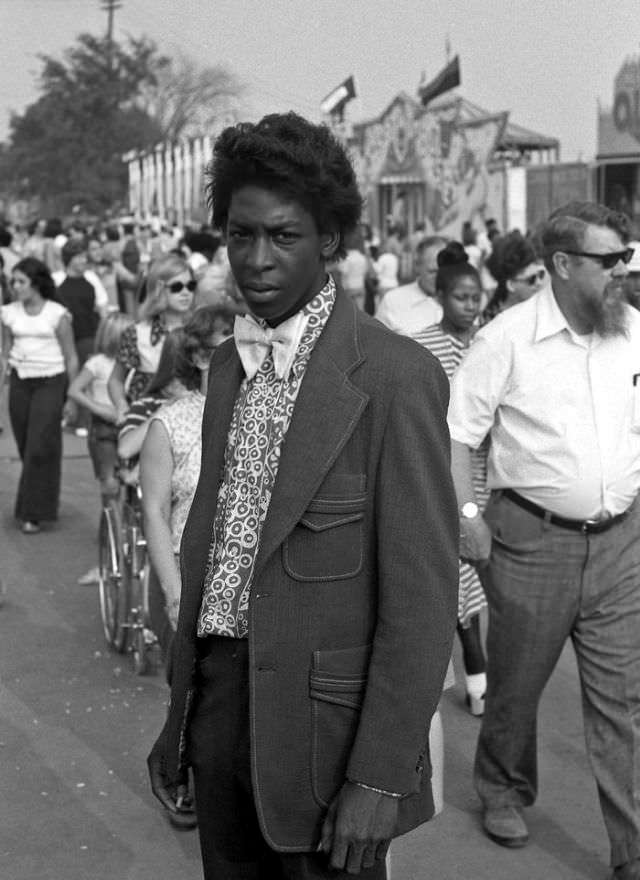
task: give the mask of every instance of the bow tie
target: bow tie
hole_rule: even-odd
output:
[[[252,380],[271,351],[272,352],[275,372],[279,379],[288,379],[296,352],[307,323],[307,318],[301,311],[274,328],[263,327],[250,315],[244,317],[236,315],[234,327],[234,338],[239,356],[248,379]]]

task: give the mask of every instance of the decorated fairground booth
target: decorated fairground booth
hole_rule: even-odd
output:
[[[567,197],[587,197],[588,169],[584,163],[559,163],[559,141],[512,123],[507,112],[489,112],[461,96],[456,89],[460,82],[460,67],[457,55],[432,81],[419,86],[415,97],[403,92],[394,97],[376,118],[366,121],[351,121],[345,112],[356,95],[355,79],[351,75],[325,97],[320,105],[325,120],[350,149],[365,202],[365,220],[383,238],[390,225],[400,226],[409,237],[424,222],[426,234],[436,232],[459,238],[465,220],[481,231],[489,217],[494,219],[500,229],[530,229]],[[128,165],[130,210],[136,217],[171,217],[181,226],[206,221],[203,171],[219,129],[175,144],[162,144],[147,153],[132,152],[124,158]]]
[[[459,96],[426,108],[408,94],[400,93],[376,120],[354,125],[349,142],[360,186],[366,201],[369,224],[383,231],[391,225],[399,225],[410,235],[418,223],[425,222],[426,231],[459,237],[463,221],[484,218],[489,208],[491,188],[489,178],[491,161],[502,140],[507,123],[507,113],[470,114],[468,106]]]

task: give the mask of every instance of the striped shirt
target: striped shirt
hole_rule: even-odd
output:
[[[411,335],[414,339],[430,351],[439,361],[450,381],[468,349],[460,340],[444,331],[439,323]],[[458,619],[463,626],[469,625],[469,621],[481,611],[486,604],[484,593],[475,567],[461,560],[459,572]],[[482,447],[478,450],[472,451],[472,478],[477,500],[481,510],[485,508],[489,493],[486,487],[486,448]]]
[[[463,358],[466,348],[463,342],[442,330],[441,324],[434,324],[418,332],[411,334],[411,337],[425,347],[438,359],[448,378],[450,380]]]

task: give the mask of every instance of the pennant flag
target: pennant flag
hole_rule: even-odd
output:
[[[353,76],[349,76],[347,79],[329,93],[322,101],[320,105],[321,109],[324,114],[337,114],[341,113],[348,102],[356,96],[355,84]]]
[[[419,87],[419,96],[424,107],[431,101],[440,95],[454,88],[461,83],[459,57],[456,55],[432,81],[424,85]]]

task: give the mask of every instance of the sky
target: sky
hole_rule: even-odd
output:
[[[348,117],[355,122],[377,117],[401,90],[414,96],[423,71],[430,80],[446,63],[446,43],[460,58],[462,82],[459,93],[492,113],[507,110],[512,122],[560,139],[562,160],[593,159],[596,152],[597,106],[613,104],[613,81],[626,56],[640,54],[639,0],[618,0],[610,5],[600,0],[117,0],[122,6],[115,12],[115,36],[148,34],[168,55],[182,51],[205,64],[226,64],[247,85],[241,115],[253,120],[265,113],[292,109],[318,121],[320,100],[351,73],[355,76],[358,97],[348,106]],[[11,111],[20,112],[37,97],[38,52],[60,56],[79,32],[105,33],[108,15],[101,8],[103,0],[0,0],[0,23],[3,37],[0,88],[0,140],[6,139]]]

